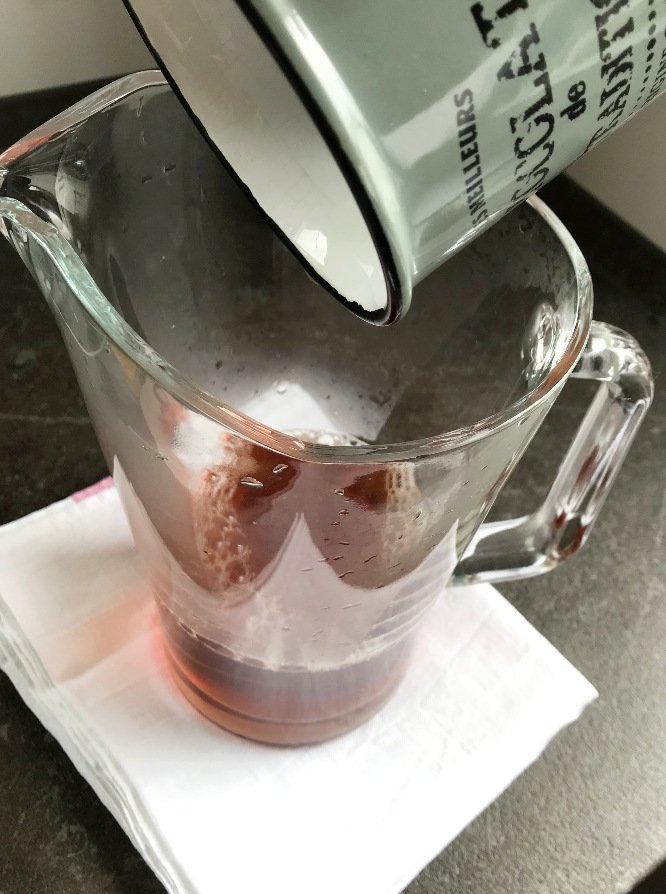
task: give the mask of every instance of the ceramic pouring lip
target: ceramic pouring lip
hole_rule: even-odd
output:
[[[391,246],[368,193],[359,175],[324,112],[255,8],[244,0],[236,0],[240,8],[289,82],[316,126],[345,180],[362,217],[376,251],[386,290],[385,308],[368,312],[361,305],[346,298],[324,277],[312,265],[307,258],[272,218],[264,210],[251,191],[228,162],[222,149],[211,135],[211,129],[194,110],[166,62],[155,46],[131,0],[122,0],[136,28],[156,61],[165,79],[198,129],[218,158],[226,167],[246,195],[257,208],[280,240],[305,268],[309,276],[345,307],[365,321],[378,326],[391,325],[403,316],[411,302],[411,288],[406,293]]]

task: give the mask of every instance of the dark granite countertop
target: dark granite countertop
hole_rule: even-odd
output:
[[[653,363],[657,386],[655,402],[613,490],[587,548],[551,575],[501,587],[503,593],[599,689],[600,697],[576,724],[564,731],[530,768],[407,888],[408,894],[625,894],[666,857],[666,394],[661,377],[666,366],[666,257],[564,179],[559,178],[542,195],[566,223],[586,254],[596,286],[596,318],[626,328],[638,338]],[[161,894],[163,889],[58,746],[26,708],[6,678],[0,674],[0,894]],[[42,507],[104,476],[106,470],[61,341],[43,300],[14,252],[2,243],[0,255],[0,524]],[[589,387],[570,382],[500,499],[496,513],[523,513],[538,502],[590,397]],[[87,86],[0,102],[0,144],[7,145],[88,91]],[[666,892],[666,877],[658,870],[636,891]]]

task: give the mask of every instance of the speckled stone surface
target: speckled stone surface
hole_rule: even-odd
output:
[[[532,581],[502,586],[502,591],[599,689],[600,697],[579,722],[561,734],[537,762],[406,889],[411,894],[624,894],[666,857],[666,397],[661,378],[666,367],[666,257],[613,218],[566,180],[558,179],[542,195],[569,226],[588,259],[596,285],[596,318],[630,329],[652,359],[657,382],[656,400],[585,551],[554,573]],[[0,894],[161,894],[163,889],[55,742],[25,707],[5,677],[0,677]],[[35,286],[10,248],[0,243],[0,524],[51,502],[102,477],[106,470],[58,334]],[[537,504],[590,397],[589,385],[570,383],[498,502],[497,515],[522,513]],[[0,140],[4,147],[84,94],[89,88],[77,88],[0,103]],[[666,892],[666,877],[659,870],[640,889],[641,894]]]

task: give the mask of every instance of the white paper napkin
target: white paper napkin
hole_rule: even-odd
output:
[[[116,492],[108,481],[0,529],[0,664],[31,709],[56,738],[172,894],[281,894],[396,894],[538,756],[550,739],[597,695],[593,687],[489,585],[444,591],[422,630],[416,660],[391,702],[373,719],[355,731],[323,745],[284,749],[254,744],[217,729],[191,708],[172,684],[160,646],[156,617]]]

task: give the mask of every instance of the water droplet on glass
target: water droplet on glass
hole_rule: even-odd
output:
[[[283,394],[287,392],[288,384],[284,381],[278,381],[274,383],[275,390],[279,394]]]
[[[532,222],[524,218],[519,221],[519,228],[520,232],[524,234],[532,230],[533,226]]]
[[[142,184],[147,184],[151,182],[152,180],[152,176],[147,174],[142,176],[141,180]]]
[[[263,483],[256,479],[250,476],[246,476],[241,479],[240,483],[245,486],[250,488],[257,489],[263,488]]]
[[[275,474],[279,474],[281,473],[289,467],[285,463],[280,463],[273,468],[273,473]]]
[[[534,388],[547,374],[551,366],[558,342],[559,328],[557,313],[553,306],[547,302],[543,302],[534,309],[524,331],[521,353],[524,366],[524,377],[527,388]]]

